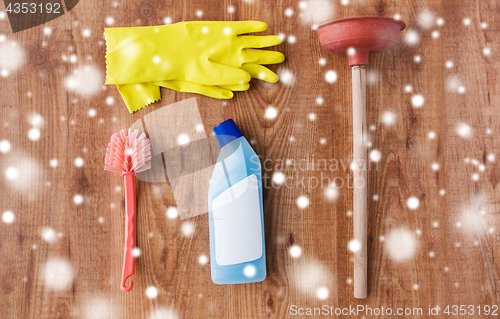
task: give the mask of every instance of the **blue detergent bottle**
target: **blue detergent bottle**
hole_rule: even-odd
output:
[[[266,274],[266,268],[261,167],[260,160],[232,119],[230,119],[213,128],[221,148],[220,153],[211,178],[208,198],[209,214],[211,278],[215,284],[239,284],[264,281]]]

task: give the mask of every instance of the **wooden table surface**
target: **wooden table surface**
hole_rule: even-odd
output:
[[[428,308],[439,306],[441,319],[447,305],[473,305],[477,313],[458,317],[479,318],[477,306],[500,305],[500,171],[497,159],[500,155],[499,1],[390,1],[358,0],[344,1],[310,0],[306,9],[297,1],[240,0],[236,1],[108,1],[82,0],[72,11],[44,25],[13,34],[5,14],[0,14],[0,69],[1,166],[0,189],[0,313],[3,318],[293,318],[293,308],[368,306],[394,309],[391,318],[429,318]],[[277,170],[294,179],[293,187],[271,187],[264,190],[265,235],[268,276],[262,283],[219,286],[210,281],[210,265],[199,262],[201,256],[209,256],[208,218],[206,214],[188,220],[168,219],[165,211],[176,204],[169,184],[138,182],[137,242],[143,254],[137,258],[133,289],[129,294],[120,291],[124,226],[124,198],[121,176],[103,170],[104,151],[111,135],[160,107],[195,96],[207,135],[221,121],[233,117],[258,154],[275,162],[300,159],[338,161],[338,169],[270,167],[263,173],[270,178]],[[270,68],[280,73],[283,81],[272,85],[253,80],[249,91],[236,93],[227,103],[207,97],[162,89],[162,101],[130,115],[114,86],[103,86],[105,69],[103,27],[161,25],[168,16],[174,22],[194,20],[261,20],[270,24],[265,34],[285,34],[286,41],[275,49],[285,53],[286,62]],[[353,255],[347,247],[352,238],[352,188],[339,187],[337,198],[324,187],[308,187],[308,183],[326,177],[348,182],[350,170],[341,166],[352,156],[351,75],[345,57],[324,51],[311,27],[319,17],[332,19],[365,15],[396,16],[408,24],[393,50],[371,56],[368,71],[367,119],[369,128],[370,154],[376,160],[379,150],[381,157],[368,173],[368,207],[369,297],[365,300],[353,299]],[[423,315],[396,315],[396,308],[423,308]],[[265,111],[271,105],[278,110],[277,118],[265,119]],[[333,69],[339,77],[335,83],[326,82],[325,73]],[[185,222],[195,227],[190,237],[182,232]],[[424,104],[418,108],[419,96],[423,97]]]

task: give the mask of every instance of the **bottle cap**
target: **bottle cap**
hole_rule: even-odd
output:
[[[238,138],[243,136],[243,135],[232,119],[228,119],[218,125],[213,129],[216,136],[221,147],[223,147],[234,140]]]

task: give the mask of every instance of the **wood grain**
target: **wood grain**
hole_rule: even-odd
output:
[[[353,180],[349,170],[342,167],[352,156],[351,74],[346,57],[334,55],[322,49],[309,21],[302,22],[298,1],[147,1],[108,2],[85,0],[65,15],[42,26],[12,34],[7,20],[0,20],[0,33],[24,48],[24,65],[0,80],[0,113],[3,127],[0,138],[12,144],[10,152],[1,153],[0,210],[14,212],[14,223],[0,223],[0,311],[2,318],[165,318],[170,310],[179,318],[292,318],[289,307],[354,306],[423,308],[424,314],[404,317],[426,318],[429,306],[445,309],[446,305],[500,305],[499,172],[500,88],[499,1],[395,1],[351,0],[346,7],[332,0],[333,18],[369,15],[392,16],[396,14],[421,36],[418,45],[406,45],[403,32],[399,43],[389,51],[371,56],[367,72],[367,120],[371,149],[378,149],[383,156],[368,173],[368,299],[356,300],[353,295],[353,255],[346,247],[353,238],[352,190],[344,185],[335,201],[325,197],[325,188],[308,188],[299,181]],[[137,183],[137,243],[143,252],[136,262],[133,291],[126,294],[120,291],[124,224],[124,196],[121,176],[103,171],[104,150],[112,134],[162,106],[196,96],[207,135],[224,119],[233,118],[263,160],[270,160],[265,177],[282,170],[294,185],[264,189],[265,228],[268,277],[260,284],[217,286],[210,281],[210,265],[199,265],[199,255],[209,256],[208,216],[203,215],[184,221],[167,219],[165,211],[176,204],[169,183]],[[159,25],[169,16],[173,22],[193,20],[262,20],[270,24],[265,34],[295,35],[296,43],[285,42],[276,48],[287,56],[285,62],[270,69],[293,74],[293,83],[268,84],[252,80],[251,89],[226,102],[192,94],[162,90],[162,101],[130,116],[115,87],[104,87],[92,96],[82,96],[65,88],[64,81],[80,65],[92,65],[105,74],[103,29],[107,17],[114,17],[114,26]],[[52,291],[44,281],[44,268],[48,260],[66,260],[72,267],[75,281],[63,291]],[[275,167],[281,161],[306,159],[339,161],[339,169]],[[426,29],[417,23],[417,15],[427,9],[443,19],[445,24]],[[27,138],[32,125],[29,119],[34,113],[42,115],[41,136],[37,142]],[[54,229],[56,240],[50,244],[40,237],[43,226]],[[326,70],[336,70],[339,79],[333,85],[323,80]],[[456,131],[461,122],[471,127],[471,136],[463,139]],[[7,179],[4,173],[10,166],[20,169],[17,181]],[[181,226],[188,221],[196,228],[192,237],[183,236]],[[277,119],[265,119],[264,110],[271,105],[278,109]],[[158,288],[158,297],[150,300],[144,292],[149,285]],[[417,93],[426,99],[422,107],[413,107],[411,99]],[[302,256],[293,259],[288,251],[293,244],[302,248]],[[462,95],[448,85],[455,77],[465,89]],[[303,210],[296,205],[299,196],[307,196],[311,204]],[[416,210],[408,209],[407,200],[414,195],[421,205]],[[324,301],[315,296],[321,286],[330,292]],[[383,125],[389,110],[396,117],[393,125]],[[78,156],[84,159],[83,167],[73,165]],[[73,198],[79,193],[84,202],[77,206]],[[44,36],[43,27],[50,26],[52,34]],[[50,159],[58,159],[58,167],[50,167]],[[284,14],[286,8],[294,9],[291,18]],[[81,36],[84,29],[90,29],[91,37]],[[96,117],[89,117],[89,109],[96,109]],[[439,163],[439,170],[432,170],[431,163]],[[447,60],[454,62],[452,69],[445,66]],[[115,98],[111,106],[106,103],[107,97]],[[471,20],[469,27],[463,24],[464,17]],[[326,58],[326,65],[320,65],[319,58]],[[482,54],[485,47],[491,50],[489,55]],[[407,247],[414,241],[414,253]],[[430,36],[435,29],[440,37]],[[71,64],[71,54],[78,60]]]

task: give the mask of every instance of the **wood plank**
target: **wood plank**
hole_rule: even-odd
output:
[[[7,318],[165,318],[172,310],[178,318],[290,318],[292,305],[307,307],[365,305],[374,308],[422,307],[425,314],[405,317],[427,318],[428,307],[452,305],[500,305],[499,220],[500,184],[499,151],[500,103],[498,20],[500,8],[496,1],[397,1],[351,0],[347,6],[329,0],[334,18],[368,15],[392,16],[396,14],[421,36],[416,46],[405,43],[406,30],[392,50],[371,56],[367,72],[367,120],[371,149],[379,150],[382,158],[368,173],[368,299],[359,301],[353,297],[353,254],[347,248],[352,238],[352,189],[344,185],[334,201],[325,196],[325,187],[308,187],[308,182],[347,182],[352,175],[346,163],[352,158],[351,74],[346,58],[324,51],[311,27],[316,21],[302,20],[298,1],[196,1],[134,2],[82,1],[72,11],[44,25],[12,34],[7,19],[0,20],[0,33],[9,41],[15,41],[25,54],[23,66],[0,78],[0,140],[10,141],[11,151],[1,154],[0,212],[13,211],[14,223],[0,223],[0,312]],[[268,276],[263,283],[220,286],[210,280],[210,265],[198,263],[200,255],[209,256],[208,216],[203,215],[187,220],[167,219],[165,211],[176,203],[169,183],[137,182],[137,242],[142,252],[136,263],[133,291],[126,294],[120,291],[124,226],[124,200],[121,176],[103,171],[103,159],[110,136],[160,107],[195,96],[207,135],[224,119],[233,118],[267,166],[263,175],[269,182],[278,170],[291,179],[291,187],[271,185],[264,190],[265,229]],[[65,88],[65,80],[80,66],[91,65],[105,78],[103,30],[108,16],[114,19],[113,26],[161,25],[168,16],[174,22],[194,20],[263,20],[270,26],[263,34],[284,34],[288,39],[275,49],[285,54],[286,61],[269,69],[294,78],[290,83],[269,84],[252,79],[251,89],[225,101],[162,89],[162,100],[130,116],[115,87],[79,87],[76,92]],[[286,161],[337,160],[338,167],[299,169]],[[418,15],[427,10],[445,22],[427,29],[418,24]],[[50,263],[57,279],[45,283],[45,266]],[[339,78],[333,84],[323,80],[327,70],[335,70]],[[270,105],[279,110],[276,119],[266,119],[264,113]],[[422,107],[413,107],[411,99],[417,93],[426,99]],[[19,176],[12,181],[4,174],[9,167],[17,167]],[[40,129],[40,140],[32,141],[27,136],[32,127]],[[147,287],[156,286],[159,296],[150,300],[146,295]],[[293,259],[288,250],[294,245],[301,247],[302,255]],[[188,222],[195,228],[192,236],[183,236],[182,228]],[[300,195],[309,198],[309,205],[302,210],[296,202]],[[410,209],[406,201],[413,196],[420,202],[417,210]],[[317,292],[322,286],[329,292],[325,300],[318,299]],[[54,230],[54,235],[45,233],[46,241],[41,237],[44,226]],[[83,167],[74,166],[75,158],[83,158]],[[96,92],[91,96],[78,94],[85,90]],[[29,120],[38,113],[44,121]],[[54,284],[69,282],[58,291]],[[51,35],[43,35],[46,26],[51,27]],[[294,10],[291,17],[284,15],[287,8]],[[81,35],[85,29],[90,30],[90,38]],[[394,123],[384,124],[393,113]],[[431,31],[439,31],[439,38],[433,38]],[[310,7],[323,1],[309,0]],[[57,168],[50,165],[52,159],[57,159]],[[467,17],[472,22],[467,26],[462,22]],[[319,13],[329,13],[326,6]]]

